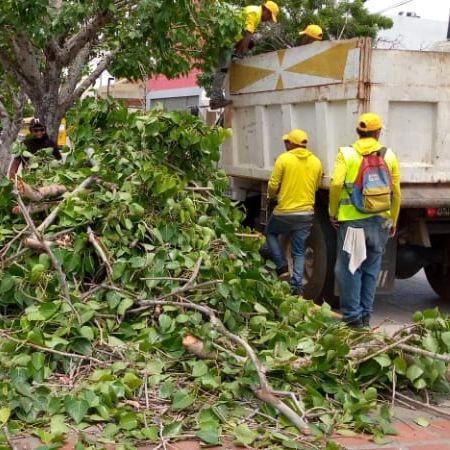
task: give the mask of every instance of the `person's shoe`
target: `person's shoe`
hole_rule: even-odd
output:
[[[290,276],[289,269],[287,265],[285,266],[283,266],[275,270],[279,278],[283,280],[285,280],[289,278]]]
[[[365,327],[370,327],[370,315],[365,315],[367,316],[362,316],[361,322],[362,320],[362,326]]]
[[[291,290],[292,295],[297,296],[303,296],[303,289],[300,287],[292,287]]]
[[[220,98],[212,98],[209,105],[210,109],[214,110],[224,108],[229,105],[232,104],[232,101],[224,98],[224,97]]]
[[[344,323],[350,328],[357,329],[363,328],[363,323],[361,318],[359,318],[352,321],[345,321],[344,319]]]

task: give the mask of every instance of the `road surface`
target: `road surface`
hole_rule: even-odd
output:
[[[412,314],[416,311],[421,310],[438,307],[443,312],[450,314],[450,303],[440,299],[434,292],[429,285],[426,279],[424,272],[420,271],[416,276],[405,280],[396,280],[395,291],[391,294],[377,295],[375,301],[373,318],[371,322],[373,327],[383,322],[383,327],[387,331],[398,328],[400,324],[405,324],[411,321]]]

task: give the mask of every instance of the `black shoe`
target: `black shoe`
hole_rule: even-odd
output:
[[[303,289],[300,287],[292,287],[291,291],[292,295],[297,296],[303,296]]]
[[[363,328],[364,327],[370,327],[370,315],[365,315],[367,316],[363,316],[361,320]]]
[[[289,278],[290,275],[288,266],[287,265],[285,266],[280,267],[282,268],[276,269],[276,272],[279,278],[281,279],[285,279]]]
[[[363,328],[363,323],[361,318],[359,318],[352,321],[344,321],[344,322],[349,328],[358,329]]]
[[[224,97],[221,98],[211,99],[209,105],[210,109],[214,110],[224,108],[229,105],[232,104],[232,101],[224,98]]]

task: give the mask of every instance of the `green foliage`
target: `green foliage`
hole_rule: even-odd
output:
[[[390,386],[395,375],[397,389],[447,389],[445,363],[421,356],[412,361],[393,349],[361,364],[354,364],[348,355],[357,345],[384,339],[371,333],[354,333],[332,318],[328,307],[313,308],[312,303],[289,295],[289,286],[275,279],[258,254],[258,241],[236,237],[243,215],[224,194],[227,183],[224,174],[216,168],[220,144],[229,133],[221,128],[208,128],[192,115],[154,111],[146,115],[131,113],[115,103],[86,100],[69,119],[74,147],[64,166],[54,162],[40,164],[23,175],[27,184],[65,184],[70,192],[89,176],[96,176],[96,183],[74,197],[67,194],[60,204],[58,219],[45,233],[47,239],[67,229],[68,243],[51,246],[65,273],[73,304],[80,317],[81,324],[61,296],[61,287],[47,255],[30,251],[7,262],[21,247],[21,239],[12,240],[25,227],[22,217],[10,213],[13,202],[10,183],[1,181],[0,240],[4,265],[0,280],[0,301],[3,311],[0,322],[0,424],[6,421],[10,434],[31,429],[47,444],[58,443],[70,427],[82,430],[90,424],[101,424],[101,439],[111,442],[157,441],[161,435],[170,439],[192,431],[207,444],[216,444],[224,434],[233,435],[237,442],[262,448],[301,448],[292,424],[269,406],[256,401],[252,391],[259,385],[256,371],[241,348],[234,348],[199,312],[170,305],[133,312],[142,300],[159,298],[207,305],[215,310],[227,329],[247,339],[266,368],[272,388],[297,393],[300,401],[284,400],[297,412],[314,410],[313,439],[320,439],[339,429],[342,435],[353,430],[374,433],[377,439],[392,432],[389,407],[378,403],[379,392]],[[445,353],[449,351],[450,321],[433,309],[417,315],[414,345]],[[182,346],[185,334],[195,335],[216,358],[200,360]],[[112,268],[110,276],[87,234],[88,225],[93,230]],[[191,278],[201,261],[193,289],[170,296]],[[293,367],[293,360],[308,358],[308,364]],[[33,215],[37,225],[47,215]],[[217,284],[200,287],[215,279]],[[78,354],[83,360],[63,353]]]

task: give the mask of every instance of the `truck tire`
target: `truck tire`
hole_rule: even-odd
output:
[[[434,262],[425,266],[424,269],[428,282],[432,288],[442,299],[450,301],[450,268],[448,262],[448,255],[450,255],[450,235],[435,235],[431,237],[432,249],[439,249],[441,252],[437,262]]]
[[[327,213],[322,209],[317,209],[311,233],[308,239],[305,255],[305,278],[304,297],[319,303],[325,301],[332,306],[338,306],[338,298],[334,293],[334,285],[335,281],[334,270],[336,259],[336,232],[330,224]]]
[[[430,285],[435,292],[437,294],[443,299],[450,302],[450,270],[445,271],[442,263],[435,263],[429,265],[425,267],[425,271],[426,277]]]

